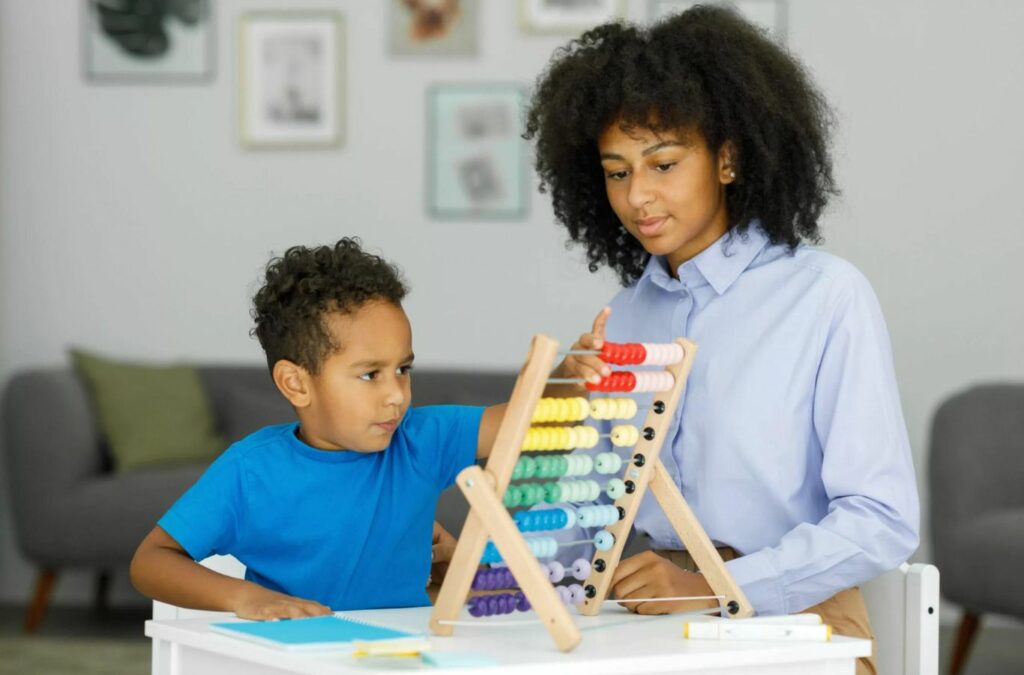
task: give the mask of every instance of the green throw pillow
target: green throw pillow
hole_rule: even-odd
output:
[[[211,406],[196,369],[188,366],[156,366],[128,363],[111,360],[71,349],[72,361],[92,394],[100,428],[108,442],[116,471],[125,471],[147,465],[201,461],[209,461],[225,448],[223,440],[215,431]]]

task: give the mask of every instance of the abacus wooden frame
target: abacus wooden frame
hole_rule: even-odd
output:
[[[569,612],[542,571],[502,501],[536,407],[557,357],[558,342],[546,335],[536,335],[516,382],[485,469],[472,465],[458,474],[457,483],[471,506],[429,623],[432,633],[443,636],[452,635],[454,621],[465,604],[488,537],[492,539],[522,590],[561,651],[571,651],[582,638]],[[665,367],[674,377],[674,384],[667,397],[649,411],[644,422],[644,431],[622,476],[630,491],[614,503],[626,513],[622,519],[607,528],[616,538],[611,550],[595,552],[590,575],[584,583],[589,595],[578,610],[585,615],[597,615],[610,590],[611,580],[642,500],[649,488],[719,600],[726,617],[745,617],[753,614],[752,608],[711,541],[662,464],[659,453],[689,375],[697,348],[695,343],[679,337],[685,355],[682,361]]]

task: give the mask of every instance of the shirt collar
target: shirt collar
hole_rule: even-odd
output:
[[[754,221],[743,235],[731,230],[695,257],[679,266],[677,270],[678,281],[669,275],[664,256],[652,256],[636,285],[638,289],[643,283],[653,283],[667,290],[675,290],[681,287],[693,289],[708,284],[721,296],[766,246],[769,240],[758,222]]]

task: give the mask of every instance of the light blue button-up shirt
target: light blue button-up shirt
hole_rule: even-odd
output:
[[[731,546],[744,555],[726,564],[759,614],[795,613],[900,565],[918,546],[919,504],[911,454],[894,374],[889,337],[878,302],[867,280],[851,264],[823,251],[801,246],[794,252],[771,244],[756,223],[744,237],[729,234],[678,268],[678,280],[668,273],[664,258],[653,257],[639,281],[613,298],[606,336],[609,341],[666,343],[684,335],[699,345],[694,365],[661,458],[710,537],[718,544]],[[654,548],[684,548],[651,494],[646,496],[634,525],[649,535]]]

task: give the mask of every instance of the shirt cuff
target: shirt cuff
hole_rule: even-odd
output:
[[[762,616],[786,614],[786,602],[780,574],[776,570],[767,550],[763,550],[725,562],[727,569],[741,588],[757,614]]]

